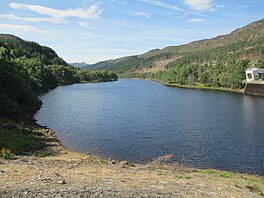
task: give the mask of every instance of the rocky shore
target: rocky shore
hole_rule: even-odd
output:
[[[166,160],[171,156],[162,157],[148,164],[131,164],[127,162],[101,158],[88,154],[83,154],[71,151],[63,147],[60,143],[54,136],[54,131],[35,125],[31,125],[32,131],[37,136],[41,137],[45,144],[43,150],[21,156],[16,156],[8,160],[0,159],[0,197],[202,197],[262,197],[264,194],[264,177],[225,172],[216,170],[202,170],[186,167],[179,164],[166,164]]]

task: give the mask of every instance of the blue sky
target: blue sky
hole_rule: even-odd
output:
[[[149,50],[174,45],[184,44],[195,40],[209,38],[222,34],[226,34],[237,28],[241,27],[251,22],[264,18],[264,0],[153,0],[0,0],[0,32],[14,34],[26,40],[34,41],[52,48],[64,59],[69,62],[82,62],[93,63],[108,59],[143,53]]]

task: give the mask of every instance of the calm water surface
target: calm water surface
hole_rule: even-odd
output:
[[[173,154],[173,161],[179,162],[201,168],[213,168],[243,172],[247,172],[264,175],[264,98],[212,91],[185,89],[164,86],[153,81],[120,79],[118,82],[81,84],[59,87],[40,97],[43,102],[43,106],[35,116],[39,124],[44,125],[56,131],[56,135],[67,148],[83,152],[92,152],[101,156],[134,162],[148,162],[160,156],[167,154]]]

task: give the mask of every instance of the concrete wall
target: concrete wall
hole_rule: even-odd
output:
[[[264,96],[264,84],[252,83],[247,83],[246,88],[245,86],[244,94],[253,95]]]

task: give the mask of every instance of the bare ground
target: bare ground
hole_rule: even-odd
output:
[[[165,71],[166,70],[166,66],[171,62],[175,61],[175,60],[180,57],[174,57],[172,58],[163,60],[155,61],[151,67],[144,67],[136,71],[136,73],[156,73],[161,71]]]
[[[242,197],[262,197],[264,188],[264,178],[250,175],[223,172],[215,170],[201,170],[192,168],[188,168],[178,164],[170,165],[166,165],[159,160],[149,164],[130,164],[126,162],[122,162],[109,159],[104,159],[90,155],[83,154],[70,151],[61,146],[59,142],[52,136],[48,135],[44,135],[48,145],[46,149],[42,154],[52,152],[54,155],[43,158],[39,157],[41,153],[35,155],[21,156],[17,156],[13,159],[9,160],[0,159],[0,197],[199,197],[233,197],[237,198]]]

